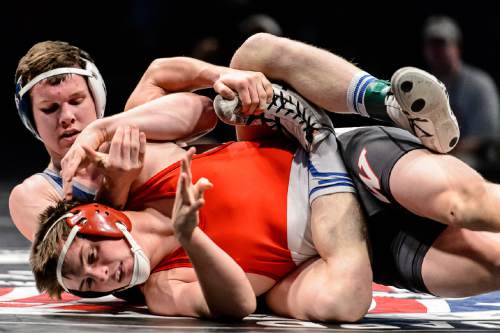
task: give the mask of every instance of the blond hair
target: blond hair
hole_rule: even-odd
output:
[[[37,289],[41,292],[47,292],[50,297],[56,297],[60,299],[63,289],[59,284],[57,280],[56,273],[57,262],[61,251],[62,245],[67,238],[71,230],[67,223],[60,221],[61,216],[80,203],[73,201],[69,202],[64,200],[59,202],[54,206],[50,206],[39,216],[39,227],[36,233],[31,249],[30,258],[30,262],[35,279]]]

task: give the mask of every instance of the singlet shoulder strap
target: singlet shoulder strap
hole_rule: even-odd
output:
[[[75,182],[73,184],[73,195],[75,199],[84,202],[91,202],[95,201],[95,191],[79,183]],[[47,168],[42,172],[38,174],[45,178],[56,190],[63,198],[62,178],[58,172]]]

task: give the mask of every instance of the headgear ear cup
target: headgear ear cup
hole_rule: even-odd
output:
[[[34,121],[30,117],[30,106],[28,98],[29,98],[29,94],[21,95],[22,86],[21,83],[22,79],[21,77],[16,81],[15,94],[15,101],[18,112],[23,124],[37,139],[41,140],[34,126]]]
[[[104,115],[106,103],[106,95],[107,93],[105,84],[103,79],[100,73],[94,63],[86,59],[84,59],[86,63],[86,69],[92,74],[88,78],[88,85],[92,95],[93,96],[96,109],[97,118],[102,118]]]

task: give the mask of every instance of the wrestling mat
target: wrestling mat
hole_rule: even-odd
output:
[[[23,248],[13,250],[0,250],[0,332],[22,331],[55,332],[84,332],[93,330],[109,332],[127,332],[133,330],[143,332],[152,332],[168,330],[172,332],[240,332],[283,331],[307,332],[326,331],[336,332],[365,331],[375,332],[384,331],[440,332],[457,331],[473,332],[484,331],[500,331],[500,291],[473,297],[457,299],[445,299],[411,293],[405,290],[375,284],[372,305],[368,315],[360,322],[355,324],[328,324],[294,320],[267,314],[254,314],[239,322],[218,322],[179,317],[162,317],[149,314],[145,307],[132,305],[111,296],[91,300],[81,299],[65,293],[61,301],[55,301],[37,292],[27,261],[28,251]]]

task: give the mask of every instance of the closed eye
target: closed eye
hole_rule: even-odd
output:
[[[89,252],[87,260],[88,265],[91,265],[96,262],[97,257],[96,254],[96,249],[94,248]]]
[[[69,103],[70,105],[74,105],[75,106],[81,104],[84,100],[86,98],[82,97],[78,97],[80,98],[75,98],[70,100]]]
[[[40,110],[44,113],[49,114],[55,112],[59,107],[60,106],[56,103],[54,103],[49,106],[44,108],[40,108]]]

